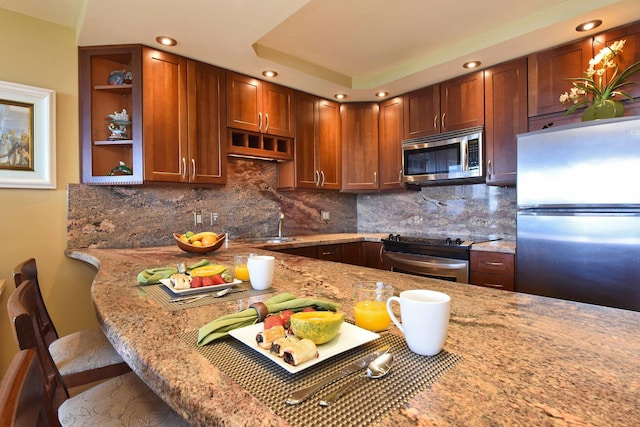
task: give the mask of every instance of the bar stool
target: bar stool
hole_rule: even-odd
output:
[[[49,314],[43,299],[39,284],[36,260],[31,258],[14,267],[14,280],[16,288],[25,280],[30,280],[36,284],[36,301],[38,314],[39,326],[43,333],[44,341],[67,387],[74,387],[114,377],[129,372],[130,368],[112,346],[100,329],[87,329],[79,331],[60,337]],[[23,350],[27,348],[21,341],[18,336],[19,347]]]
[[[131,371],[117,377],[109,379],[70,398],[68,391],[44,341],[43,331],[39,328],[38,288],[35,282],[27,279],[23,281],[9,298],[7,304],[7,310],[14,327],[16,338],[21,335],[23,343],[31,345],[27,348],[34,350],[37,358],[18,355],[19,363],[25,367],[11,372],[29,372],[29,365],[39,363],[41,374],[41,387],[45,401],[45,414],[56,414],[60,425],[65,426],[95,425],[106,426],[150,425],[157,426],[188,426],[189,424],[168,406]],[[11,409],[18,418],[22,417],[24,409],[19,407]],[[25,381],[33,376],[25,373],[22,377]],[[12,382],[18,381],[22,376],[17,375]],[[5,378],[1,390],[5,390]],[[15,423],[10,425],[28,425]],[[6,379],[8,384],[12,379]]]

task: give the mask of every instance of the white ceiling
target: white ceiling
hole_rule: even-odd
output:
[[[76,28],[78,46],[131,43],[156,46],[155,36],[166,35],[176,38],[179,44],[166,50],[260,78],[261,70],[273,69],[278,71],[277,83],[329,98],[339,92],[348,94],[348,101],[373,100],[375,91],[386,90],[392,96],[467,73],[460,65],[469,60],[480,60],[485,67],[582,37],[574,28],[582,21],[601,18],[605,23],[598,31],[640,20],[640,0],[632,0],[284,0],[0,0],[0,7],[63,25]]]

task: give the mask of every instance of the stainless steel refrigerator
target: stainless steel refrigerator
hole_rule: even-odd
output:
[[[640,118],[630,118],[588,122],[517,135],[517,205],[516,291],[631,310],[640,311]]]

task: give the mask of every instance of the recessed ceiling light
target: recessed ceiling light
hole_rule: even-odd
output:
[[[387,93],[389,92],[381,91],[375,94],[376,97],[380,97],[381,98],[385,97],[389,94]]]
[[[262,72],[262,75],[266,77],[275,77],[279,74],[275,71],[271,70],[266,70]]]
[[[476,68],[481,65],[481,62],[479,61],[470,61],[463,64],[463,68],[471,69],[472,68]]]
[[[170,37],[166,36],[158,36],[157,38],[156,36],[156,41],[160,44],[164,46],[173,46],[177,45],[177,41],[174,39]]]
[[[343,99],[347,98],[347,95],[342,93],[338,94],[336,94],[333,96],[337,99]]]
[[[592,20],[583,23],[579,25],[575,28],[576,31],[581,32],[588,31],[598,27],[602,24],[602,20]]]

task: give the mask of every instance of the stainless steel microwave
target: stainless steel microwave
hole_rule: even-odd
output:
[[[463,130],[443,133],[426,137],[410,139],[402,141],[402,156],[403,178],[404,182],[423,185],[468,182],[485,182],[484,160],[483,127],[476,127]]]

